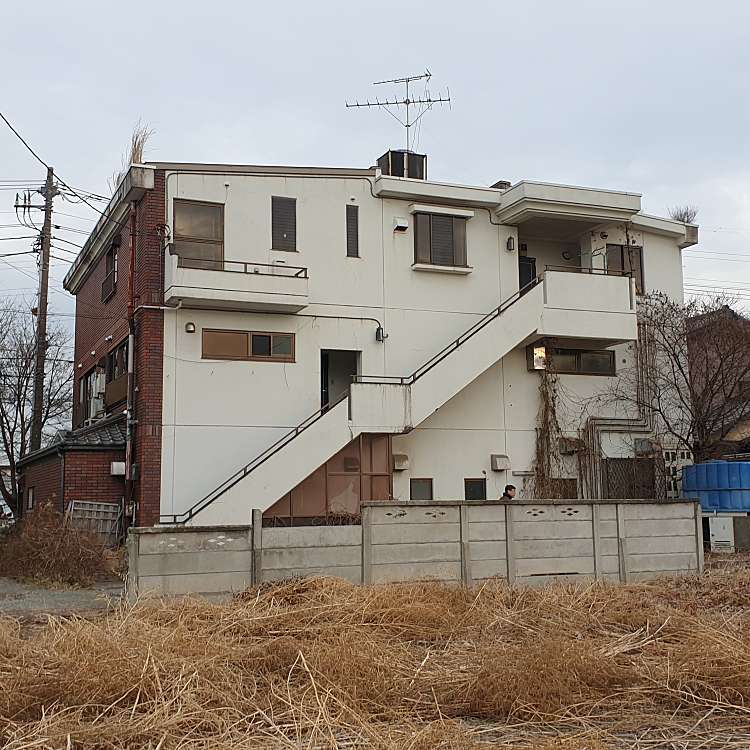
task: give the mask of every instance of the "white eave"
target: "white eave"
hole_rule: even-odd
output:
[[[76,294],[89,272],[105,251],[115,233],[122,228],[124,222],[127,218],[130,202],[140,200],[147,191],[153,189],[155,167],[147,165],[131,164],[126,174],[122,177],[116,190],[63,281],[64,288],[72,294]]]
[[[530,181],[521,181],[502,193],[500,204],[494,213],[499,221],[505,224],[517,225],[534,218],[551,218],[598,222],[628,221],[641,210],[641,194],[635,193]]]
[[[496,208],[500,202],[503,193],[501,189],[433,182],[415,179],[387,176],[381,174],[374,179],[373,191],[376,196],[382,198],[392,198],[432,204],[454,206]]]
[[[678,246],[682,249],[692,246],[698,243],[698,225],[692,224],[686,224],[671,219],[640,213],[633,216],[630,223],[634,228],[656,234],[671,237],[677,240]]]

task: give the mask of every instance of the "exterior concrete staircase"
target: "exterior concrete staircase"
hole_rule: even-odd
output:
[[[268,508],[358,435],[364,433],[405,433],[416,427],[511,350],[542,337],[594,339],[614,344],[638,338],[632,280],[628,277],[547,271],[493,310],[408,376],[358,376],[347,394],[337,403],[312,415],[182,514],[162,517],[162,523],[220,525],[249,523],[252,510]]]

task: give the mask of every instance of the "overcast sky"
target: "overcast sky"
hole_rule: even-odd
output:
[[[701,245],[684,253],[687,284],[740,287],[750,300],[750,96],[750,2],[681,0],[473,2],[295,2],[271,3],[176,0],[123,3],[36,0],[32,3],[3,3],[0,12],[0,109],[70,185],[108,195],[107,178],[120,167],[122,151],[139,118],[155,130],[146,158],[159,160],[367,167],[390,146],[403,147],[403,129],[383,111],[345,110],[344,100],[387,93],[372,81],[432,70],[431,94],[450,87],[453,107],[433,110],[424,117],[418,147],[428,154],[431,179],[477,184],[534,179],[643,192],[644,210],[663,215],[674,204],[693,203],[700,209]],[[0,122],[0,238],[27,233],[14,227],[13,190],[3,189],[9,180],[43,180],[44,170]],[[0,295],[19,304],[36,289],[34,256],[16,256],[0,263]],[[56,199],[57,223],[86,230],[92,224],[92,210]],[[52,311],[70,312],[74,305],[62,292],[51,295]],[[0,255],[29,249],[29,241],[0,241]],[[59,290],[67,264],[55,260],[52,285]],[[80,244],[85,235],[61,229],[56,236]]]

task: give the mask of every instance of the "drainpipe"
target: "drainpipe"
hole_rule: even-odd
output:
[[[132,504],[133,512],[131,519],[131,525],[135,525],[136,517],[134,485],[135,481],[134,468],[135,417],[134,412],[134,364],[135,342],[135,299],[134,286],[136,239],[136,203],[132,201],[130,215],[130,247],[128,281],[128,301],[127,310],[128,332],[127,389],[126,414],[126,460],[125,491],[123,500],[122,517],[124,522],[127,512],[128,506]]]

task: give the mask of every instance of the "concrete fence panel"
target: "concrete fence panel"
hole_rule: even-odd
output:
[[[131,530],[128,541],[129,561],[128,590],[130,594],[171,594],[232,592],[260,582],[314,575],[338,576],[359,584],[422,580],[471,585],[498,578],[522,585],[541,585],[557,580],[580,582],[592,580],[634,581],[667,574],[696,572],[703,569],[702,526],[697,502],[597,501],[519,501],[509,506],[494,502],[451,502],[371,504],[363,506],[361,525],[276,528],[263,528],[260,511],[253,512],[253,526],[219,527],[160,527]]]

